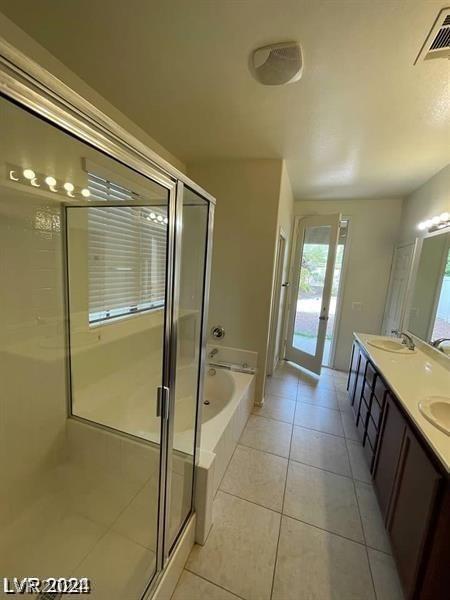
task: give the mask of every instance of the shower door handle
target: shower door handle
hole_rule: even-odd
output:
[[[157,391],[157,399],[156,416],[160,417],[164,420],[168,420],[169,416],[169,388],[165,386],[158,386]]]

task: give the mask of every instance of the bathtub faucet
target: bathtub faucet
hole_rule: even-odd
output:
[[[210,352],[208,357],[212,359],[217,353],[218,355],[219,350],[217,348],[213,348]]]

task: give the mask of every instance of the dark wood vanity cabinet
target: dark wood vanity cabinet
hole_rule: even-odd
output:
[[[406,599],[437,600],[450,597],[450,487],[448,474],[404,410],[402,406],[362,348],[355,342],[353,349],[348,389],[358,429],[372,475],[374,486],[405,594]],[[354,373],[354,364],[359,366]]]

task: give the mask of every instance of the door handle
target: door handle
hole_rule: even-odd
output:
[[[281,287],[289,287],[290,283],[288,282],[286,282],[282,284]]]
[[[169,388],[165,386],[158,386],[157,391],[157,397],[156,416],[160,417],[164,420],[168,420],[169,416]]]
[[[324,321],[326,321],[330,318],[327,316],[321,316],[320,315],[319,320]]]

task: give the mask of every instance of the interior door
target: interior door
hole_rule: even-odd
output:
[[[414,251],[415,243],[399,246],[395,249],[389,287],[388,298],[384,317],[383,334],[390,335],[394,329],[401,329],[404,316],[406,296]]]
[[[323,356],[333,280],[333,275],[341,214],[332,215],[306,217],[299,222],[294,263],[294,281],[288,318],[288,331],[286,347],[286,358],[302,367],[320,375]]]
[[[273,298],[272,307],[272,314],[270,332],[269,354],[267,374],[271,376],[279,361],[280,347],[280,339],[281,335],[284,310],[285,296],[285,291],[289,283],[283,283],[283,269],[285,261],[285,252],[286,240],[284,232],[280,231],[278,240]]]

